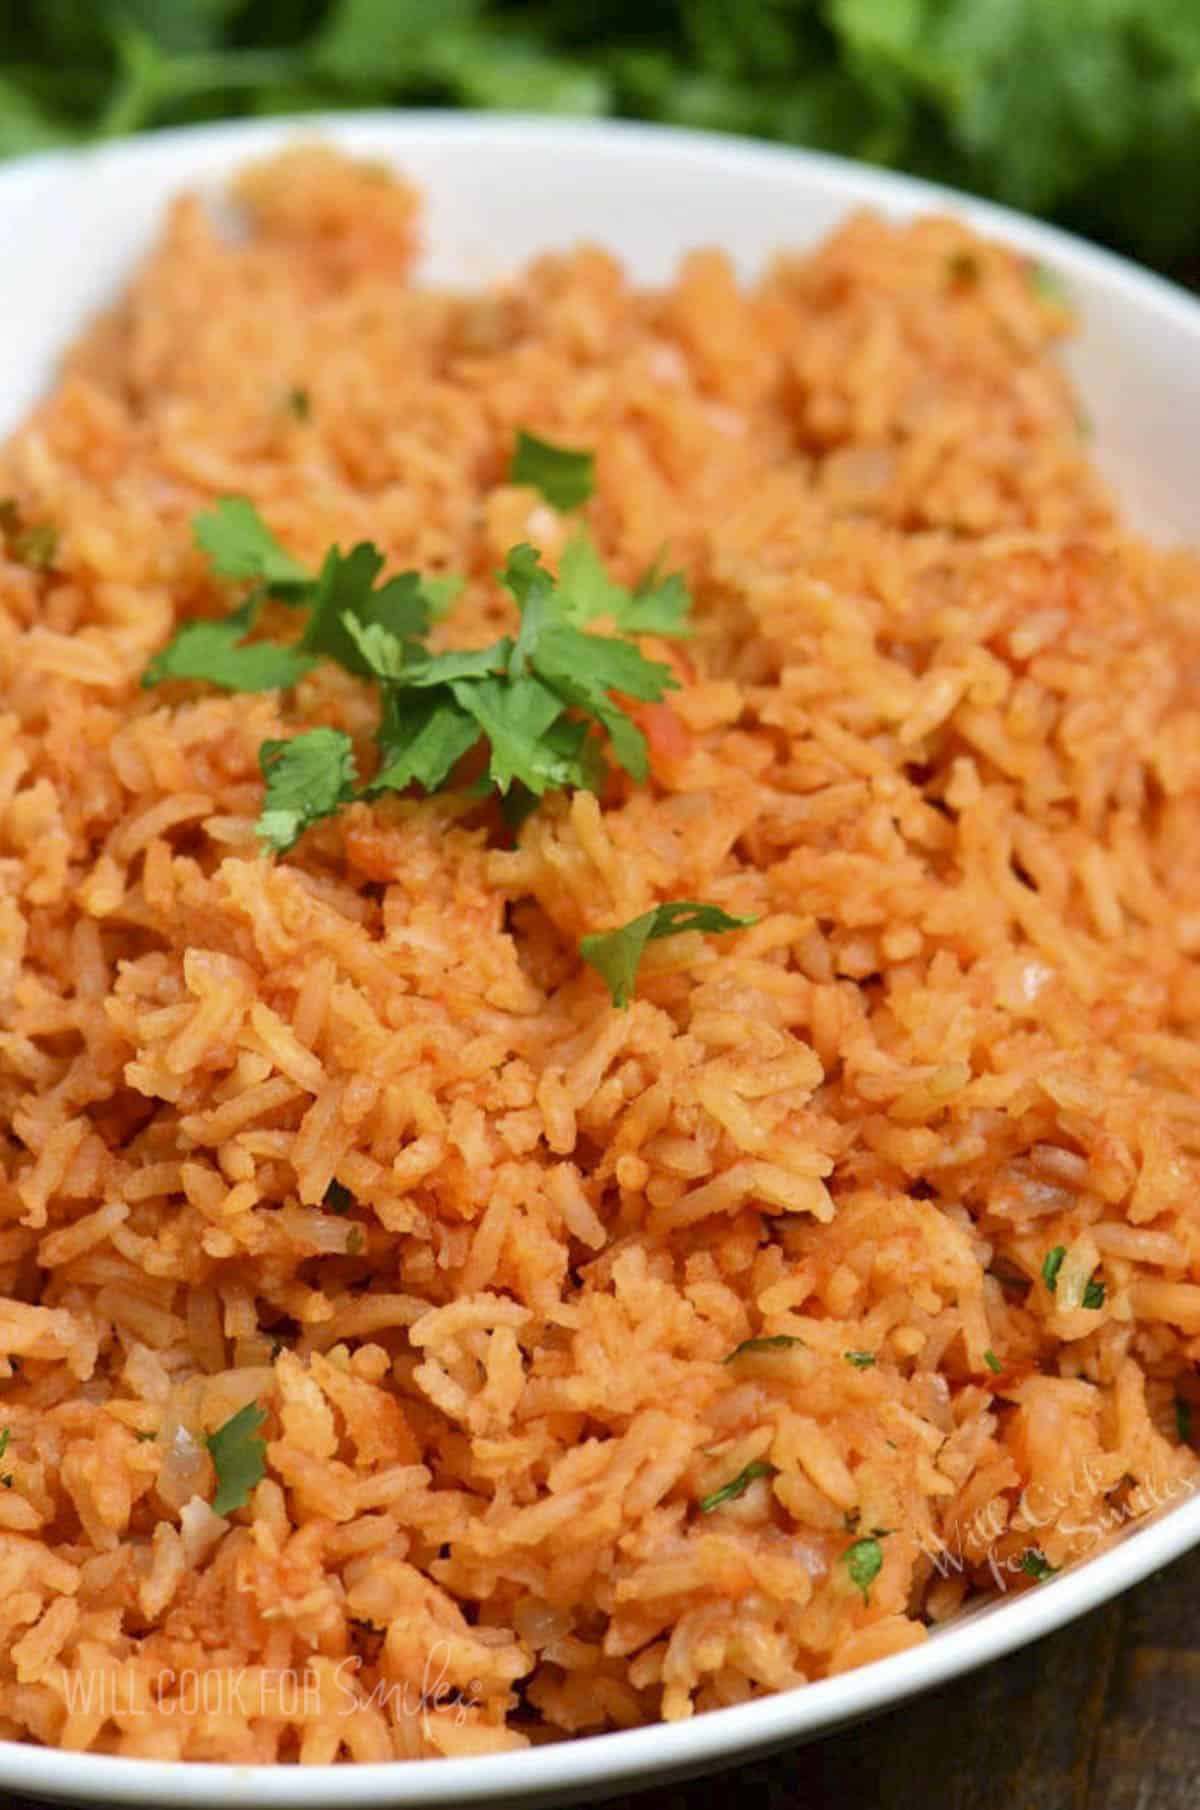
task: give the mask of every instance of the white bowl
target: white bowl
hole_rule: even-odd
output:
[[[156,135],[91,151],[40,156],[0,168],[0,241],[5,247],[4,333],[0,338],[0,432],[9,429],[52,377],[58,352],[91,311],[109,298],[156,231],[167,199],[185,187],[217,192],[237,165],[301,131],[397,164],[426,191],[427,276],[477,284],[542,250],[588,238],[615,248],[641,280],[662,280],[685,247],[719,243],[750,273],[778,246],[811,244],[853,208],[868,205],[898,218],[933,209],[954,212],[1053,267],[1082,309],[1084,331],[1066,355],[1095,426],[1097,455],[1139,528],[1162,539],[1197,537],[1193,447],[1200,424],[1200,305],[1154,276],[1060,232],[966,197],[831,158],[712,136],[620,124],[571,124],[459,114],[357,115],[208,127]],[[0,1742],[0,1789],[85,1802],[257,1807],[547,1805],[610,1795],[812,1738],[957,1676],[1074,1619],[1200,1542],[1200,1497],[1188,1496],[1134,1529],[1097,1557],[1031,1591],[977,1609],[908,1652],[790,1693],[678,1722],[487,1757],[312,1769],[178,1764],[74,1754]]]

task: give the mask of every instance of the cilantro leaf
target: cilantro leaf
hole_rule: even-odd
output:
[[[1044,1581],[1057,1572],[1060,1568],[1049,1563],[1041,1549],[1036,1547],[1031,1547],[1022,1554],[1020,1562],[1020,1569],[1038,1582]]]
[[[876,1355],[868,1351],[858,1350],[848,1350],[843,1355],[846,1362],[858,1369],[863,1369],[874,1366],[877,1362]]]
[[[870,1587],[883,1567],[883,1552],[879,1536],[869,1535],[855,1540],[841,1555],[853,1583],[861,1591],[864,1602],[869,1601]]]
[[[550,790],[582,783],[579,761],[546,737],[563,713],[563,700],[535,677],[529,674],[511,681],[491,677],[476,681],[457,680],[449,686],[456,703],[472,718],[490,742],[489,777],[503,795],[516,779],[539,796]]]
[[[332,814],[352,797],[356,775],[351,740],[343,731],[321,727],[287,740],[266,740],[260,748],[260,764],[266,784],[266,794],[257,832],[267,846],[280,853],[288,851],[307,827]]]
[[[344,555],[336,546],[327,553],[314,589],[312,607],[300,645],[306,651],[327,657],[361,677],[380,670],[364,647],[359,631],[377,630],[397,643],[426,634],[432,616],[418,573],[406,572],[393,577],[377,590],[373,588],[385,558],[371,542],[361,542]]]
[[[479,723],[459,706],[447,687],[420,690],[389,689],[385,697],[383,718],[379,734],[382,765],[366,791],[371,797],[387,791],[402,791],[415,782],[429,792],[439,789],[458,762],[480,738]]]
[[[248,642],[245,638],[254,626],[258,605],[249,602],[220,621],[199,620],[186,623],[145,668],[140,684],[147,689],[169,679],[204,681],[229,691],[254,692],[289,688],[314,666],[314,660],[295,648],[268,641]]]
[[[561,511],[571,510],[587,501],[594,492],[594,454],[590,451],[559,446],[519,428],[509,474],[511,483],[534,487],[555,508]]]
[[[1001,1374],[1003,1370],[1004,1366],[993,1351],[990,1348],[984,1352],[984,1360],[989,1370],[994,1374]]]
[[[657,906],[616,929],[584,936],[578,948],[583,959],[599,973],[609,988],[615,1007],[626,1008],[630,1002],[641,957],[648,942],[692,930],[715,934],[748,927],[757,921],[754,917],[739,917],[728,914],[718,907],[693,901],[671,901]]]
[[[609,578],[592,539],[586,532],[580,532],[566,545],[559,563],[559,613],[564,619],[580,627],[600,617],[610,618],[625,633],[681,638],[693,633],[688,618],[692,600],[681,574],[675,573],[660,576],[656,567],[649,568],[632,592]]]
[[[1066,1255],[1066,1248],[1062,1245],[1057,1245],[1048,1252],[1043,1262],[1041,1274],[1046,1287],[1052,1293],[1056,1291],[1059,1272]]]
[[[757,1460],[752,1462],[721,1488],[699,1500],[698,1507],[701,1513],[708,1514],[725,1502],[736,1499],[744,1495],[752,1482],[758,1478],[776,1475],[776,1467],[767,1461]]]
[[[727,1365],[744,1355],[803,1347],[804,1342],[801,1338],[791,1335],[779,1334],[748,1339],[742,1342],[729,1353],[723,1361]]]
[[[201,513],[193,519],[193,533],[198,546],[207,553],[216,574],[229,579],[258,581],[273,593],[290,592],[312,583],[311,574],[280,545],[250,501],[242,496],[228,495],[220,498],[211,511]]]
[[[1089,1279],[1085,1287],[1081,1304],[1086,1309],[1095,1310],[1103,1306],[1106,1296],[1105,1284],[1095,1279]]]
[[[251,1492],[265,1474],[265,1442],[258,1434],[267,1417],[256,1402],[250,1402],[205,1439],[213,1460],[217,1476],[217,1488],[212,1501],[213,1513],[224,1516],[245,1505]]]
[[[7,1426],[0,1430],[0,1459],[2,1459],[6,1453],[9,1445],[11,1434],[11,1429]]]

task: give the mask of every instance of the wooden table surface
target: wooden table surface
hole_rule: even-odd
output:
[[[876,1720],[788,1754],[698,1781],[621,1798],[633,1810],[946,1810],[1200,1810],[1200,1549],[1062,1632]],[[0,1810],[41,1810],[36,1806],[0,1794]]]

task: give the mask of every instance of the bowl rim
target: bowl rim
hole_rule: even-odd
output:
[[[746,1753],[796,1742],[890,1707],[995,1659],[1075,1619],[1200,1543],[1200,1497],[1192,1485],[1174,1505],[1129,1528],[1122,1540],[1036,1588],[951,1623],[914,1648],[802,1687],[680,1721],[576,1737],[521,1750],[456,1758],[317,1766],[159,1760],[66,1751],[0,1740],[0,1785],[50,1798],[68,1796],[88,1801],[316,1810],[318,1806],[463,1805],[596,1792],[639,1779],[716,1767]],[[459,111],[378,109],[322,112],[169,128],[93,145],[52,150],[13,160],[0,169],[0,208],[42,177],[101,165],[134,171],[157,159],[177,164],[184,183],[189,152],[219,145],[232,162],[295,136],[332,136],[346,148],[402,157],[406,148],[475,141],[482,152],[532,142],[603,158],[638,152],[657,162],[696,165],[775,177],[788,168],[816,179],[847,208],[858,206],[949,212],[1132,301],[1151,320],[1156,316],[1186,330],[1200,356],[1200,303],[1168,280],[1061,229],[945,186],[823,153],[720,134],[626,121],[583,121]]]

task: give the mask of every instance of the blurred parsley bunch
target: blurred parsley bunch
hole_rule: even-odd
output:
[[[604,0],[537,0],[518,6],[499,0],[110,0],[0,0],[0,155],[197,119],[363,105],[451,105],[577,116],[617,115],[745,133],[839,152],[927,175],[1054,218],[1154,263],[1186,268],[1200,260],[1200,0]]]

